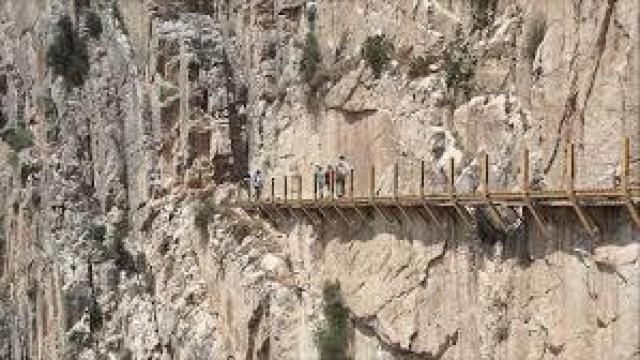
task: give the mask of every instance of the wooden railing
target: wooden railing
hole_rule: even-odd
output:
[[[329,216],[329,212],[335,212],[346,224],[351,224],[350,214],[354,213],[364,221],[370,220],[366,215],[365,208],[371,208],[389,223],[395,222],[387,210],[391,206],[408,218],[407,208],[415,208],[424,220],[443,227],[443,223],[436,213],[436,208],[452,208],[466,225],[473,226],[473,220],[467,209],[469,207],[484,207],[500,228],[506,228],[505,222],[500,214],[499,207],[522,207],[530,212],[536,225],[545,235],[549,235],[549,229],[539,209],[541,207],[568,207],[574,210],[580,222],[589,234],[596,235],[599,231],[596,223],[590,216],[585,208],[610,206],[625,207],[631,220],[640,228],[640,217],[636,207],[640,201],[640,187],[630,184],[630,151],[629,138],[624,138],[622,146],[621,163],[621,172],[618,186],[600,189],[578,189],[575,185],[576,174],[574,144],[568,141],[566,145],[566,167],[567,183],[565,189],[551,190],[535,190],[530,187],[529,151],[524,149],[522,161],[522,181],[519,191],[491,191],[489,184],[489,157],[487,153],[480,154],[480,186],[478,191],[470,192],[458,192],[455,185],[455,165],[453,157],[448,162],[446,190],[434,193],[425,193],[425,161],[420,162],[420,181],[418,194],[399,194],[399,168],[396,163],[393,168],[393,188],[390,196],[376,196],[376,170],[373,165],[369,170],[369,187],[368,196],[355,196],[353,169],[343,185],[344,194],[338,198],[333,190],[327,197],[320,197],[314,183],[313,199],[304,199],[302,195],[303,176],[283,177],[283,197],[276,197],[276,178],[270,178],[270,196],[266,198],[239,198],[229,206],[242,208],[248,211],[258,212],[268,217],[286,219],[297,218],[301,220],[300,213],[315,223],[325,220],[336,223],[335,219]],[[290,198],[289,178],[297,178],[297,199]]]

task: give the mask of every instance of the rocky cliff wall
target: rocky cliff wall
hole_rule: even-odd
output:
[[[612,186],[619,172],[620,137],[629,136],[632,146],[632,181],[639,182],[638,3],[630,0],[533,2],[510,0],[466,1],[344,1],[51,0],[45,1],[7,0],[0,5],[0,315],[0,357],[11,359],[318,359],[322,330],[328,322],[326,284],[339,282],[341,305],[347,312],[343,351],[352,359],[637,359],[640,352],[640,271],[640,234],[622,210],[604,209],[591,213],[603,232],[589,238],[571,211],[553,210],[545,214],[553,226],[551,240],[540,235],[525,212],[504,209],[508,231],[496,231],[481,211],[473,211],[475,227],[470,228],[442,212],[443,230],[413,214],[396,214],[401,224],[389,225],[375,212],[370,223],[312,225],[279,213],[260,218],[218,206],[236,196],[239,181],[247,171],[262,168],[268,177],[301,175],[308,180],[311,167],[345,154],[356,167],[356,189],[367,189],[365,169],[374,164],[379,171],[378,194],[390,193],[392,166],[400,163],[402,192],[416,191],[419,161],[426,160],[428,189],[442,188],[447,158],[455,157],[459,189],[477,189],[478,152],[489,152],[491,187],[509,189],[519,185],[521,150],[531,148],[533,186],[552,189],[565,184],[562,143],[569,136],[576,142],[579,187]],[[305,180],[303,192],[310,196],[313,187]],[[378,72],[367,59],[383,64]],[[379,39],[370,49],[367,39]]]

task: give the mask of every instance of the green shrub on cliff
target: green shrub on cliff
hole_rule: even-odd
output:
[[[325,318],[325,323],[323,327],[317,331],[315,335],[317,344],[320,351],[320,360],[342,360],[347,358],[347,353],[351,328],[348,309],[344,305],[339,283],[333,283],[329,282],[324,285],[323,294],[324,306],[323,310]]]
[[[15,126],[0,131],[0,138],[10,146],[15,152],[19,152],[24,149],[33,146],[33,137],[30,131],[25,128],[21,126]]]
[[[95,39],[99,38],[103,32],[103,28],[101,19],[99,15],[91,11],[87,13],[86,20],[86,25],[90,36]]]
[[[369,36],[364,43],[362,49],[363,58],[367,61],[373,72],[375,77],[379,78],[387,65],[390,61],[394,48],[392,41],[387,38],[385,34],[379,34],[381,35]]]
[[[468,92],[475,73],[476,60],[472,55],[466,43],[457,43],[452,47],[448,53],[448,58],[445,62],[446,82],[447,87],[451,89],[461,89]]]
[[[197,206],[195,210],[194,225],[202,231],[206,231],[208,227],[209,222],[213,219],[213,216],[215,212],[215,205],[212,199],[208,199],[201,201]]]
[[[313,78],[317,71],[320,65],[321,61],[321,53],[319,44],[318,40],[316,36],[313,32],[309,32],[306,37],[301,61],[300,62],[300,71],[305,81],[310,82]]]
[[[65,15],[60,18],[56,26],[56,30],[53,41],[48,47],[46,56],[47,64],[52,70],[55,75],[64,77],[68,85],[74,86],[78,86],[82,85],[89,71],[89,57],[86,43],[80,39],[76,30],[69,16]]]

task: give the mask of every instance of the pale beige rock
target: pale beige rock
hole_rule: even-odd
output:
[[[391,195],[395,163],[400,167],[400,193],[417,193],[421,160],[425,160],[427,192],[444,190],[449,159],[455,158],[456,187],[461,191],[478,190],[479,152],[490,154],[490,186],[495,190],[521,187],[523,149],[530,149],[532,187],[557,188],[566,185],[562,144],[567,136],[576,141],[578,187],[611,186],[620,172],[620,139],[631,138],[632,182],[640,182],[639,141],[638,3],[634,1],[451,1],[429,0],[280,1],[106,0],[88,2],[7,0],[0,4],[0,125],[23,123],[33,135],[34,145],[15,154],[5,141],[0,141],[0,359],[320,359],[315,333],[324,325],[323,290],[326,281],[338,281],[353,329],[348,340],[350,358],[361,360],[465,359],[637,359],[640,335],[640,231],[632,226],[624,209],[589,209],[602,234],[588,238],[572,210],[544,209],[553,236],[544,239],[523,209],[501,210],[508,223],[508,233],[499,233],[481,209],[470,209],[478,228],[469,229],[447,211],[436,211],[446,228],[440,229],[411,210],[383,209],[397,224],[388,224],[374,209],[366,214],[371,223],[364,223],[352,210],[345,213],[355,224],[347,226],[334,210],[323,215],[336,221],[313,226],[302,214],[268,209],[260,217],[221,206],[247,194],[237,186],[247,171],[263,169],[266,181],[264,195],[271,195],[271,177],[275,177],[275,196],[284,195],[283,176],[289,176],[290,197],[299,195],[295,176],[302,175],[302,195],[312,196],[311,167],[332,164],[341,153],[354,165],[356,195],[368,195],[368,169],[376,166],[376,194]],[[89,67],[81,85],[69,86],[47,66],[47,53],[62,13],[68,13],[88,51]],[[390,64],[377,80],[361,54],[364,40],[374,34],[385,34],[395,45]],[[322,75],[313,89],[300,78],[299,65],[307,32],[316,34],[322,55]],[[88,38],[88,10],[99,15],[104,30],[98,38]],[[412,60],[420,55],[430,60],[423,76],[409,76]],[[473,69],[468,83],[450,83],[466,65]],[[470,63],[454,64],[457,54]],[[59,142],[47,138],[59,130]]]

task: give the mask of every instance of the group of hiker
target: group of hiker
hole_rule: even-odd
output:
[[[314,175],[314,193],[316,197],[323,198],[325,187],[330,196],[334,195],[339,198],[344,196],[346,193],[346,181],[351,172],[352,168],[343,155],[339,155],[339,160],[336,165],[328,164],[325,170],[321,165],[316,165],[316,169]]]
[[[264,184],[264,179],[261,170],[257,169],[253,175],[250,173],[246,174],[244,180],[246,184],[247,190],[250,195],[252,188],[255,199],[260,199],[262,195],[262,191]]]
[[[325,197],[325,188],[329,196],[342,197],[346,195],[346,182],[352,171],[352,166],[348,163],[343,155],[339,155],[337,164],[328,164],[325,170],[320,164],[315,166],[314,179],[314,193],[316,197],[321,198]],[[248,193],[253,192],[253,198],[257,199],[261,199],[264,186],[264,178],[261,170],[257,170],[252,174],[250,173],[246,174],[244,179]]]

